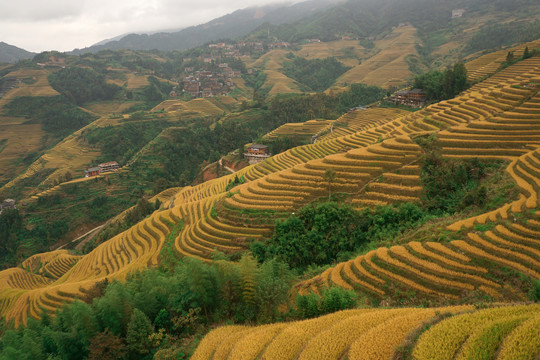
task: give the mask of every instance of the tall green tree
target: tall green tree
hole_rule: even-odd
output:
[[[135,359],[145,358],[150,352],[152,348],[152,344],[149,337],[154,331],[154,327],[148,317],[143,312],[136,308],[135,308],[132,314],[131,319],[128,325],[126,337],[127,349],[129,352],[130,358]]]

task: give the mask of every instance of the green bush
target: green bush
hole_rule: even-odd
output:
[[[283,221],[278,221],[275,226],[273,236],[266,242],[256,241],[252,242],[250,248],[253,253],[261,262],[267,259],[276,258],[287,263],[293,268],[304,270],[311,265],[325,265],[333,262],[347,253],[357,251],[369,242],[394,235],[419,223],[426,215],[417,205],[410,203],[405,203],[398,206],[381,206],[373,210],[367,209],[356,211],[350,205],[329,202],[316,205],[310,205],[303,208]]]
[[[334,286],[335,287],[325,288],[322,292],[322,296],[313,293],[305,295],[297,295],[296,300],[296,306],[298,314],[302,318],[313,318],[325,314],[356,307],[357,303],[357,295],[353,290],[349,290]]]

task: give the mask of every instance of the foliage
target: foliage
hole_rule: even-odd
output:
[[[111,100],[122,89],[117,85],[106,83],[104,75],[97,72],[92,69],[77,67],[67,67],[49,75],[49,82],[53,88],[78,105],[91,101],[100,100]]]
[[[173,86],[168,83],[159,81],[156,77],[150,75],[147,79],[150,84],[142,89],[142,92],[133,96],[134,99],[143,100],[151,103],[156,104],[166,99]]]
[[[118,126],[110,126],[87,129],[81,134],[89,144],[100,148],[101,155],[98,161],[116,161],[123,165],[139,150],[159,134],[164,129],[171,125],[167,121],[161,120],[141,122],[134,123],[128,122]]]
[[[27,116],[32,121],[41,123],[44,130],[49,132],[58,137],[64,137],[88,124],[96,118],[72,104],[63,96],[45,97],[35,97],[25,96],[23,97],[18,97],[6,105],[7,115],[16,116]]]
[[[514,22],[500,23],[495,23],[484,26],[474,34],[467,44],[467,51],[474,52],[489,49],[493,49],[517,43],[521,43],[531,41],[540,37],[540,21],[533,22],[523,21],[512,21]]]
[[[528,295],[530,300],[536,302],[540,302],[540,280],[536,279],[532,280],[532,286],[530,290]]]
[[[422,202],[425,208],[432,212],[446,212],[451,213],[462,210],[471,206],[483,207],[487,200],[487,188],[480,182],[486,175],[487,168],[500,166],[500,163],[490,163],[478,160],[477,158],[461,160],[451,160],[445,159],[435,152],[429,152],[425,157],[423,161],[421,179],[423,186]]]
[[[467,81],[467,71],[463,63],[456,63],[454,66],[443,71],[435,70],[416,77],[414,81],[413,87],[423,89],[427,96],[428,100],[435,101],[453,98],[461,92],[467,89],[469,85]]]
[[[32,222],[32,226],[27,228],[28,220],[25,221],[17,209],[6,209],[0,216],[0,268],[6,268],[12,266],[16,263],[33,254],[39,252],[47,251],[50,243],[62,237],[68,231],[68,225],[66,221],[62,219],[53,220],[49,222],[39,218],[34,218]]]
[[[289,264],[292,268],[305,269],[311,265],[324,265],[329,264],[345,254],[359,250],[364,245],[371,241],[400,232],[417,224],[425,215],[419,207],[411,203],[407,203],[397,206],[384,206],[378,207],[373,211],[369,209],[358,211],[347,205],[329,202],[316,205],[310,205],[303,208],[296,214],[292,215],[282,222],[277,222],[272,237],[265,243],[258,241],[252,242],[250,248],[254,255],[261,261],[268,259],[276,258]]]
[[[225,191],[229,191],[236,186],[241,184],[245,183],[245,180],[243,175],[242,174],[239,178],[238,175],[235,175],[234,179],[227,184]]]
[[[306,295],[297,295],[296,300],[296,304],[297,310],[302,318],[310,318],[319,316],[325,314],[347,309],[354,308],[357,303],[357,295],[353,290],[349,290],[335,286],[330,288],[325,288],[322,292],[322,297],[314,293]]]
[[[314,59],[310,60],[300,57],[292,55],[292,61],[285,62],[283,66],[283,73],[291,78],[306,86],[308,91],[323,91],[333,84],[338,77],[350,69],[333,57],[331,57],[324,59]]]
[[[337,93],[339,94],[326,94],[322,93],[311,95],[299,95],[277,96],[272,99],[269,105],[269,114],[266,116],[276,123],[276,119],[280,119],[283,123],[296,122],[304,122],[314,118],[335,119],[353,107],[367,105],[382,99],[387,93],[384,89],[374,86],[370,86],[362,84],[353,84],[348,91]]]
[[[29,319],[27,327],[22,326],[16,329],[7,328],[0,341],[0,358],[41,359],[56,357],[68,360],[85,358],[96,359],[149,359],[159,350],[162,354],[169,352],[177,354],[186,353],[178,339],[190,337],[208,324],[228,319],[238,322],[245,322],[257,320],[275,321],[279,315],[278,306],[287,300],[289,288],[296,277],[285,264],[272,260],[259,265],[250,255],[244,255],[238,263],[222,260],[207,264],[197,260],[186,258],[173,267],[148,270],[128,277],[125,283],[111,282],[104,290],[92,292],[102,297],[85,299],[89,304],[77,301],[61,308],[53,319],[45,313],[40,321]],[[336,295],[327,297],[326,308],[340,306]]]

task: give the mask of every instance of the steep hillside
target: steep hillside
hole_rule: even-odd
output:
[[[531,279],[540,279],[536,234],[539,230],[536,218],[538,160],[536,127],[540,58],[534,57],[509,67],[454,99],[436,104],[417,112],[404,114],[389,109],[379,121],[360,124],[356,132],[288,150],[262,163],[240,170],[237,174],[223,177],[194,187],[185,187],[171,196],[162,209],[129,230],[114,237],[83,257],[58,280],[46,279],[22,269],[10,269],[0,273],[7,287],[2,293],[2,314],[23,323],[28,315],[39,316],[39,306],[52,310],[81,294],[103,278],[122,279],[132,271],[157,264],[163,248],[174,249],[180,254],[209,261],[214,251],[235,252],[246,248],[249,239],[263,239],[271,233],[275,219],[283,218],[305,205],[328,194],[328,184],[323,179],[326,170],[333,169],[336,175],[332,185],[332,191],[349,195],[353,204],[364,206],[362,193],[368,183],[370,191],[374,190],[374,179],[394,177],[396,181],[377,187],[377,202],[411,201],[410,195],[403,197],[403,175],[419,176],[414,168],[424,150],[412,140],[417,136],[434,133],[445,157],[499,159],[511,162],[507,170],[523,192],[519,199],[491,212],[449,227],[455,240],[449,243],[410,243],[391,248],[380,248],[329,269],[319,276],[302,284],[300,293],[316,292],[327,283],[354,289],[361,295],[377,301],[392,301],[396,293],[417,294],[406,301],[431,302],[466,301],[472,292],[502,301],[524,300],[528,289],[513,285],[511,280],[518,272]],[[228,185],[237,175],[247,181],[227,191]],[[368,117],[373,110],[380,115],[384,109],[357,110]],[[476,224],[486,224],[482,230],[468,230]],[[508,269],[501,277],[501,265]]]
[[[473,59],[488,51],[536,39],[540,33],[540,28],[534,17],[540,10],[537,4],[526,0],[512,6],[480,0],[468,1],[450,1],[440,4],[419,0],[407,0],[398,4],[384,1],[349,1],[300,21],[254,32],[247,39],[265,41],[269,33],[274,38],[301,45],[285,50],[272,50],[254,63],[248,62],[248,66],[262,69],[268,75],[264,86],[272,95],[281,92],[297,92],[303,89],[303,84],[285,75],[284,63],[291,61],[283,56],[289,52],[308,60],[334,57],[351,69],[336,80],[333,86],[340,87],[351,83],[360,82],[390,88],[404,86],[413,76],[430,69],[444,67],[467,58]],[[461,17],[452,18],[452,9],[466,9]],[[508,50],[501,50],[500,54],[506,56]],[[504,25],[492,25],[500,22]],[[481,79],[473,75],[474,80]]]

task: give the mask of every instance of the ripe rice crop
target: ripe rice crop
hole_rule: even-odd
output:
[[[511,360],[530,359],[537,358],[540,350],[540,342],[538,341],[540,338],[540,315],[536,314],[535,316],[523,323],[512,331],[504,340],[498,358],[502,360]]]
[[[470,335],[461,348],[455,360],[473,360],[490,359],[495,358],[497,348],[500,346],[501,340],[505,338],[509,332],[524,321],[528,317],[524,316],[509,316],[505,318],[493,320],[488,322],[482,326],[477,327]]]
[[[537,305],[529,305],[525,306],[510,306],[483,310],[472,313],[456,316],[435,325],[421,335],[417,342],[412,354],[413,359],[420,360],[434,360],[453,359],[456,355],[462,344],[476,329],[484,326],[487,322],[499,319],[504,319],[510,316],[530,316],[533,314],[537,314],[540,309]],[[532,342],[538,344],[537,340]]]

